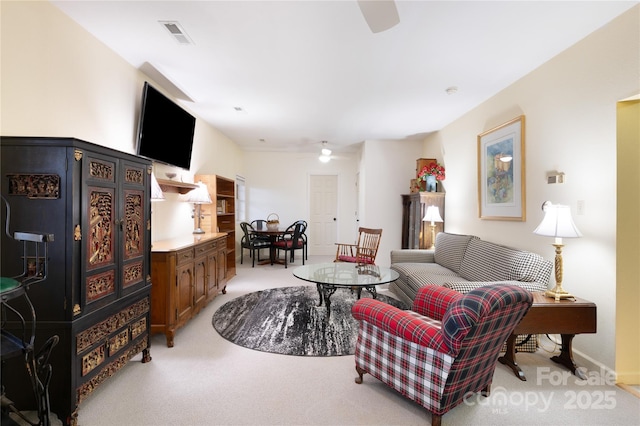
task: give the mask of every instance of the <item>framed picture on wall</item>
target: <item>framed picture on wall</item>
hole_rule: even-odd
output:
[[[477,139],[478,159],[478,188],[479,218],[489,220],[502,220],[525,221],[525,116],[523,115],[478,135]]]

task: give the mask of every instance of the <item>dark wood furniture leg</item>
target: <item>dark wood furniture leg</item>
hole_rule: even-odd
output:
[[[580,298],[556,300],[546,297],[542,292],[533,292],[534,299],[532,306],[515,329],[507,341],[507,349],[505,355],[499,358],[500,362],[510,367],[521,381],[527,380],[515,360],[515,340],[517,335],[526,334],[560,334],[562,339],[561,346],[561,351],[559,355],[551,357],[551,360],[568,368],[573,374],[582,379],[586,379],[585,373],[577,367],[573,359],[572,346],[572,341],[575,335],[582,333],[597,333],[597,308],[594,303]]]
[[[507,344],[506,351],[505,355],[498,358],[499,362],[510,367],[518,378],[523,381],[527,380],[523,372],[515,360],[515,343],[517,336],[516,334],[511,334],[507,340]]]
[[[572,341],[575,335],[576,334],[561,334],[562,343],[561,344],[561,350],[560,355],[554,356],[550,359],[555,362],[563,365],[573,372],[573,374],[584,380],[588,379],[587,378],[583,371],[578,368],[574,361],[572,351]]]

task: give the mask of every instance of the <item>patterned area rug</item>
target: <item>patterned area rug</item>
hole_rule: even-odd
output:
[[[351,308],[357,298],[356,293],[348,289],[338,289],[331,297],[331,312],[327,321],[325,305],[318,307],[319,296],[315,286],[299,286],[270,289],[247,294],[225,303],[213,315],[212,324],[221,336],[237,345],[265,352],[301,356],[338,356],[354,354],[358,323],[351,315]],[[387,296],[378,294],[377,299],[404,309],[408,308],[402,302]],[[372,297],[364,289],[361,297]]]

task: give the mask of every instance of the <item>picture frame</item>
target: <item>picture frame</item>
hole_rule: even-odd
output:
[[[479,134],[477,138],[478,174],[478,202],[480,219],[495,220],[526,221],[525,162],[525,116],[521,115],[505,123]]]

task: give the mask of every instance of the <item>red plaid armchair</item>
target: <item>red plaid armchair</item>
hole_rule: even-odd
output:
[[[532,304],[532,296],[528,291],[513,285],[495,285],[475,289],[465,294],[439,286],[427,286],[420,289],[414,301],[412,310],[404,311],[374,299],[359,299],[352,308],[353,316],[360,322],[355,352],[355,361],[358,374],[355,382],[361,385],[364,373],[368,373],[426,408],[432,415],[432,425],[440,425],[442,415],[462,402],[467,393],[483,392],[484,397],[488,395],[499,353],[505,341]]]

